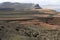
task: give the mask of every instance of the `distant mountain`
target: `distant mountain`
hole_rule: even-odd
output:
[[[26,10],[30,10],[33,6],[35,4],[29,3],[15,3],[7,2],[3,2],[5,3],[0,3],[0,11],[19,11]]]

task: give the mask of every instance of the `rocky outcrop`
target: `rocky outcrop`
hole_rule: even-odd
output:
[[[38,5],[40,4],[37,4],[33,7],[36,9],[43,9]]]

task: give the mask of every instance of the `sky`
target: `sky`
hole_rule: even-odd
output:
[[[26,3],[33,3],[37,4],[37,3],[41,5],[60,5],[60,0],[0,0],[0,4],[2,2],[15,2]]]

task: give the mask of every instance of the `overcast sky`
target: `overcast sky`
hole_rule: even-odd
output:
[[[26,3],[39,3],[41,5],[60,5],[60,0],[0,0],[0,2],[15,2]]]

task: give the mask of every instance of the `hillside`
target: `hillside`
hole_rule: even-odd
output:
[[[44,9],[43,9],[39,7],[34,7],[36,8],[33,7],[35,5],[30,3],[29,4],[23,3],[17,3],[3,2],[5,3],[1,3],[0,6],[0,40],[60,40],[60,13],[55,11],[56,10]],[[33,5],[33,6],[32,6],[32,5]]]

